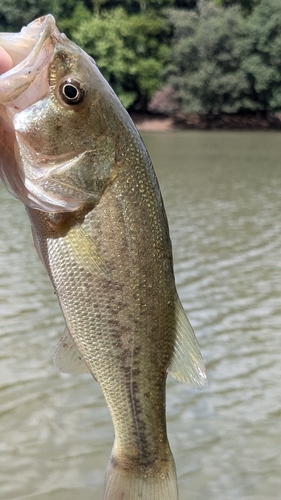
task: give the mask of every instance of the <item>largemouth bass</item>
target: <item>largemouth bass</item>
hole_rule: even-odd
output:
[[[178,498],[175,468],[167,437],[165,413],[165,386],[167,373],[197,389],[205,388],[206,380],[204,366],[196,339],[177,294],[173,271],[172,252],[166,216],[157,180],[147,151],[131,119],[110,87],[100,73],[93,59],[59,32],[50,14],[31,23],[18,34],[0,34],[0,56],[5,53],[13,68],[2,59],[4,72],[0,77],[0,177],[7,189],[25,205],[31,224],[35,246],[55,289],[66,323],[66,330],[55,352],[54,361],[60,370],[71,373],[90,372],[101,386],[113,420],[115,440],[106,475],[104,500],[174,500]]]

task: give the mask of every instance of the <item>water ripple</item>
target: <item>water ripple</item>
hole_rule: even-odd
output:
[[[181,500],[275,500],[279,498],[281,487],[280,467],[281,433],[281,237],[281,173],[279,153],[279,134],[189,133],[144,135],[154,161],[161,185],[170,223],[174,254],[176,280],[182,301],[197,334],[207,366],[209,385],[205,393],[197,394],[168,377],[167,411],[169,435],[177,466]],[[2,500],[69,500],[101,498],[105,470],[113,439],[112,424],[99,387],[89,376],[75,377],[58,374],[52,364],[52,356],[57,341],[64,329],[63,321],[50,284],[33,248],[28,221],[20,204],[0,189],[0,202],[3,216],[0,221],[0,254],[1,264],[0,287],[0,376],[0,488]]]

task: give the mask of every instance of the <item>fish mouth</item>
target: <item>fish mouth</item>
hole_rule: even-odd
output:
[[[23,109],[23,107],[17,100],[26,90],[30,88],[38,75],[41,75],[41,81],[43,81],[42,72],[49,64],[54,54],[54,47],[61,35],[55,25],[55,20],[52,15],[46,15],[23,27],[20,33],[0,33],[0,46],[5,50],[12,60],[14,66],[0,76],[0,104],[5,105],[14,105],[18,109]],[[34,102],[39,98],[36,91],[32,102]],[[42,96],[42,85],[40,85],[41,91]],[[32,103],[29,98],[29,105]]]
[[[56,27],[54,18],[49,14],[34,21],[22,29],[20,33],[0,33],[0,46],[8,55],[11,59],[10,69],[0,75],[0,180],[13,195],[18,198],[26,205],[30,204],[28,192],[25,186],[25,174],[22,170],[21,162],[18,158],[19,154],[14,127],[15,115],[46,96],[49,91],[49,68],[54,56],[55,47],[58,40],[62,40],[62,36]]]
[[[14,63],[14,66],[16,66],[29,56],[32,57],[31,53],[40,40],[44,39],[49,33],[55,25],[55,21],[52,15],[48,15],[37,19],[25,27],[23,27],[20,33],[4,33],[0,34],[0,44],[8,53],[11,57]]]

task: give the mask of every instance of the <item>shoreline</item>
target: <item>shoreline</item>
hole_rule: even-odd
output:
[[[165,131],[171,131],[177,129],[172,118],[163,116],[154,115],[139,113],[141,114],[135,113],[129,113],[138,130],[141,131],[158,131],[156,132]]]
[[[211,116],[194,114],[186,115],[177,115],[170,117],[164,115],[160,115],[145,113],[138,113],[132,112],[130,115],[136,126],[139,131],[151,131],[160,132],[180,130],[200,130],[204,131],[209,130],[253,131],[281,131],[281,115],[273,117],[265,118],[253,116],[235,115],[215,115]]]

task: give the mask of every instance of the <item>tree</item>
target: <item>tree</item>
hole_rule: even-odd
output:
[[[43,15],[51,12],[55,16],[59,15],[61,8],[58,0],[24,0],[20,2],[17,0],[0,0],[0,30],[3,31],[19,32],[22,27],[37,18]]]
[[[105,0],[102,8],[105,10],[110,10],[115,9],[121,7],[129,14],[137,14],[147,12],[151,13],[152,11],[160,13],[164,8],[171,7],[174,5],[174,0]],[[93,0],[94,2],[101,0]]]
[[[149,17],[145,14],[129,15],[121,7],[108,11],[103,11],[81,22],[71,33],[71,38],[95,59],[100,70],[118,95],[125,107],[133,107],[137,109],[145,109],[148,101],[159,86],[159,74],[163,67],[169,53],[168,40],[170,33],[170,29],[165,19],[151,11]]]
[[[174,29],[174,35],[170,60],[165,71],[166,84],[173,90],[173,94],[177,109],[187,113],[195,112],[202,113],[235,113],[247,109],[255,109],[250,92],[250,84],[241,66],[243,61],[249,50],[249,42],[247,36],[247,25],[239,7],[233,7],[221,10],[210,3],[203,3],[196,12],[190,11],[169,11],[169,17]]]
[[[85,21],[90,21],[92,17],[91,11],[85,5],[82,1],[76,3],[76,5],[72,13],[68,17],[64,17],[57,21],[57,25],[60,31],[66,34],[68,38],[72,39],[72,33],[76,31],[81,24]]]
[[[281,111],[281,4],[280,0],[262,0],[247,21],[247,29],[250,46],[250,51],[247,57],[245,57],[241,65],[242,70],[246,75],[250,85],[250,90],[256,105],[256,109],[264,113],[273,113]]]
[[[225,7],[229,7],[237,5],[241,7],[243,12],[247,14],[251,13],[255,7],[259,4],[261,0],[214,0],[214,3],[218,6]]]
[[[262,0],[249,16],[243,17],[240,7],[219,8],[210,2],[202,3],[197,11],[169,11],[169,18],[174,30],[170,60],[164,71],[165,87],[153,100],[150,109],[162,111],[167,107],[171,113],[178,111],[188,114],[193,112],[218,114],[223,113],[251,113],[269,115],[281,112],[281,0]]]

